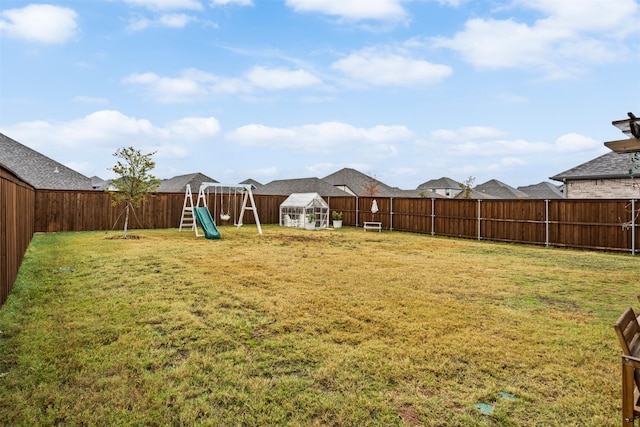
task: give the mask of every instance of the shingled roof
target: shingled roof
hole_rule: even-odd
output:
[[[203,182],[210,182],[217,183],[217,181],[199,172],[177,176],[162,181],[157,191],[157,192],[168,193],[181,193],[185,192],[187,183],[191,186],[191,191],[196,194],[199,190],[200,186]]]
[[[317,193],[323,197],[341,197],[351,195],[318,178],[302,178],[300,179],[278,180],[272,181],[254,190],[254,194],[273,195],[282,195],[287,196],[294,193]]]
[[[567,180],[607,179],[627,178],[631,177],[628,173],[631,163],[631,157],[632,153],[622,153],[610,152],[552,177],[550,179],[563,182]]]
[[[442,177],[438,179],[433,179],[418,185],[417,189],[420,190],[447,189],[452,189],[461,190],[461,183],[450,178],[446,177]]]
[[[373,196],[369,193],[371,188],[378,190],[374,196],[381,197],[391,197],[398,196],[397,191],[399,190],[393,188],[374,178],[351,168],[344,168],[323,178],[323,180],[336,187],[345,187],[345,191],[351,192],[360,197]]]
[[[525,193],[532,199],[560,199],[564,198],[563,194],[558,186],[548,182],[542,182],[537,184],[526,186],[521,186],[517,188],[519,190]]]
[[[530,197],[527,194],[498,180],[493,179],[488,181],[473,188],[474,192],[482,193],[490,195],[496,197],[500,199],[526,199]]]
[[[29,148],[5,135],[0,132],[0,162],[12,171],[23,180],[37,189],[72,190],[93,190],[91,179],[36,151]]]
[[[253,179],[249,178],[239,183],[241,184],[250,185],[254,187],[252,188],[258,188],[263,186],[263,184]]]

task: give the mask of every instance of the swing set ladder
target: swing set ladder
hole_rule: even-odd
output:
[[[193,202],[193,198],[191,188],[189,184],[186,185],[185,197],[183,203],[183,207],[179,229],[180,232],[184,228],[192,232],[195,228],[197,234],[196,222],[193,210],[194,205]]]

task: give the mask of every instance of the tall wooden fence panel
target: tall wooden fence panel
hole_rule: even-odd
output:
[[[640,234],[636,216],[640,207],[637,201],[617,200],[470,200],[359,197],[327,197],[331,211],[342,212],[344,226],[360,226],[366,221],[381,221],[384,229],[471,239],[512,242],[538,245],[632,252],[637,252]],[[38,190],[35,197],[35,231],[122,230],[124,223],[123,207],[111,205],[111,197],[108,193],[91,191],[72,191]],[[184,198],[183,193],[158,193],[146,200],[130,217],[129,228],[175,228],[179,226]],[[208,195],[207,202],[213,216],[219,224],[231,224],[238,219],[242,202],[242,195]],[[253,195],[261,224],[275,224],[279,223],[279,207],[286,196]],[[242,219],[245,224],[255,224],[253,213],[248,210]],[[232,219],[225,221],[219,218],[221,213],[230,213]],[[371,211],[374,201],[379,209],[375,214]]]
[[[4,303],[12,289],[21,263],[28,246],[34,233],[34,220],[35,190],[11,172],[0,165],[0,306]]]
[[[636,201],[614,200],[571,200],[571,203],[555,202],[549,202],[550,243],[555,246],[575,247],[589,249],[601,249],[627,251],[638,251],[638,238],[637,210],[640,206]]]

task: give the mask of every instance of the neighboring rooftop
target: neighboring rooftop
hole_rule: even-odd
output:
[[[243,181],[238,184],[250,185],[255,189],[263,186],[263,184],[253,179],[247,179]]]
[[[473,188],[474,192],[479,193],[488,194],[488,195],[502,199],[526,199],[530,197],[527,194],[521,191],[498,180],[493,179],[488,181]]]
[[[344,168],[323,178],[323,180],[334,186],[343,190],[352,195],[356,195],[360,197],[374,196],[381,197],[392,197],[397,196],[398,189],[393,188],[374,178],[354,169],[348,168]]]
[[[474,190],[476,189],[471,189],[468,199],[501,199],[501,197],[496,196],[486,193],[479,191]],[[467,198],[466,196],[466,192],[467,191],[463,190],[457,194],[452,198],[457,199],[463,199]]]
[[[521,186],[517,188],[519,190],[525,193],[532,199],[560,199],[564,198],[563,194],[560,187],[551,183],[547,182],[542,182],[537,184],[526,186]]]
[[[461,183],[450,178],[446,177],[442,177],[438,179],[433,179],[418,185],[417,190],[428,190],[430,191],[436,189],[452,189],[461,190]]]
[[[549,178],[561,182],[568,180],[605,179],[626,178],[630,177],[628,172],[631,165],[631,153],[622,153],[610,152],[563,172]]]
[[[254,190],[254,194],[281,195],[288,196],[293,193],[317,193],[324,197],[342,197],[350,195],[339,189],[327,182],[318,178],[299,178],[301,179],[275,180],[270,182]]]
[[[190,184],[192,193],[197,193],[199,191],[200,185],[204,182],[208,182],[217,183],[217,181],[199,172],[177,176],[162,181],[157,191],[157,192],[170,193],[184,193],[186,189],[186,185]]]
[[[19,143],[4,134],[0,133],[0,163],[7,167],[23,180],[37,189],[72,190],[93,190],[91,179],[38,152]]]

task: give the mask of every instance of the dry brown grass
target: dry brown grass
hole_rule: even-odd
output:
[[[226,425],[515,425],[617,425],[619,421],[619,352],[611,326],[623,309],[634,303],[640,260],[631,256],[457,240],[390,232],[377,233],[348,228],[313,232],[266,226],[262,237],[249,225],[240,229],[221,227],[222,241],[209,241],[171,230],[137,232],[141,240],[111,240],[103,233],[66,233],[35,236],[12,296],[0,313],[0,423],[19,425],[53,424]],[[483,415],[476,407],[477,403],[493,404],[493,415]],[[516,400],[500,399],[501,391],[517,396]]]

